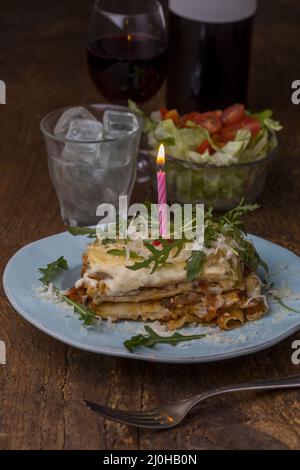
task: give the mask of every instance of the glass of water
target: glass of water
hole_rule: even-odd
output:
[[[59,202],[63,221],[70,226],[95,225],[99,220],[96,214],[97,207],[102,203],[111,203],[118,207],[118,197],[126,195],[130,199],[136,177],[137,159],[143,123],[142,117],[130,111],[126,107],[102,104],[95,104],[75,107],[63,108],[46,115],[41,122],[41,129],[44,136],[47,148],[50,177],[55,188]]]

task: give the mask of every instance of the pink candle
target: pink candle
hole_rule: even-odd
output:
[[[163,172],[163,168],[165,161],[165,153],[164,146],[165,145],[161,144],[158,151],[157,161],[157,165],[159,168],[157,172],[157,185],[158,195],[159,215],[159,219],[160,235],[165,238],[167,234],[167,210],[166,203],[167,205],[166,186],[166,175],[164,171]]]

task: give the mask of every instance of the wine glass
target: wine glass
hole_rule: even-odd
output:
[[[167,31],[165,18],[161,4],[156,0],[99,0],[95,3],[90,23],[86,47],[88,66],[91,78],[98,89],[107,100],[120,104],[126,104],[128,99],[141,103],[148,101],[160,88],[165,78],[167,71]]]

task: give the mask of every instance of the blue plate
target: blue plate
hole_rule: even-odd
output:
[[[123,345],[124,341],[133,335],[142,332],[144,323],[140,322],[121,322],[113,324],[103,321],[92,327],[84,327],[76,314],[60,305],[37,297],[36,289],[40,286],[38,268],[41,267],[63,255],[69,263],[69,271],[63,271],[55,281],[56,285],[64,289],[72,285],[80,275],[81,263],[81,255],[88,241],[86,237],[74,237],[65,232],[32,243],[19,250],[11,259],[7,265],[4,274],[4,286],[6,294],[11,303],[21,316],[42,331],[67,344],[90,352],[167,363],[197,363],[221,360],[253,353],[269,347],[300,329],[300,313],[291,312],[269,298],[270,310],[261,320],[247,323],[240,328],[226,332],[212,327],[188,327],[181,330],[185,334],[206,332],[206,337],[189,342],[180,343],[175,346],[160,344],[151,349],[141,347],[130,353]],[[277,245],[255,236],[250,236],[263,259],[269,264],[271,281],[276,288],[290,288],[300,298],[300,258],[291,252]],[[295,295],[283,301],[291,307],[300,311],[300,301]]]

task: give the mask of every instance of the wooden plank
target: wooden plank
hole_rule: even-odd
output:
[[[7,302],[1,285],[0,298],[0,338],[7,344],[7,366],[0,366],[0,449],[223,449],[300,449],[300,420],[299,391],[239,395],[217,398],[206,403],[177,429],[156,433],[132,429],[103,419],[85,409],[81,402],[83,398],[129,409],[145,409],[204,390],[210,386],[298,372],[298,368],[291,363],[291,344],[296,335],[271,349],[252,356],[216,364],[178,366],[136,362],[93,355],[67,347],[35,329],[19,317]],[[99,95],[90,82],[85,63],[83,44],[92,2],[54,1],[39,8],[38,0],[28,0],[25,10],[21,4],[4,0],[1,9],[3,26],[1,31],[3,52],[14,46],[14,53],[0,56],[1,79],[7,83],[7,104],[0,107],[1,130],[0,147],[1,180],[0,191],[0,207],[1,273],[9,257],[23,245],[41,237],[63,230],[55,194],[49,180],[44,145],[39,129],[39,121],[44,114],[57,107],[71,104],[99,101]],[[285,128],[280,139],[279,161],[274,167],[265,192],[261,199],[262,208],[250,217],[247,224],[249,231],[289,246],[300,253],[300,224],[299,213],[300,201],[298,108],[292,105],[290,99],[290,82],[300,77],[298,38],[299,1],[294,0],[261,1],[256,25],[250,86],[250,108],[273,107]],[[135,189],[135,200],[143,201],[152,190],[143,185]],[[150,110],[163,103],[163,90],[146,107]]]

